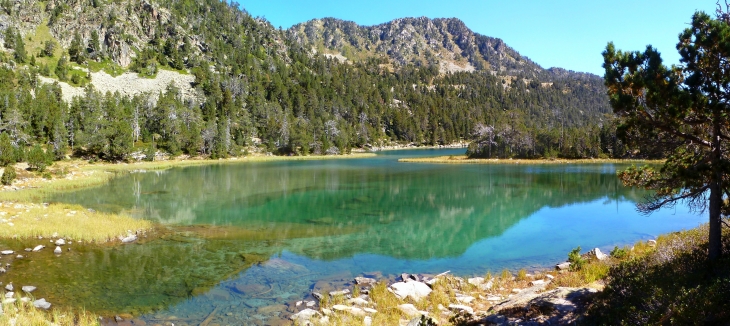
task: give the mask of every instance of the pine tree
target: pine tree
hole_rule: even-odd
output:
[[[655,190],[655,195],[648,201],[637,206],[639,210],[646,213],[681,202],[687,202],[689,207],[697,211],[709,210],[709,260],[716,260],[722,255],[722,214],[730,210],[730,203],[724,199],[730,191],[727,175],[730,171],[730,144],[728,140],[730,118],[727,114],[730,91],[727,87],[730,82],[730,72],[727,67],[727,59],[730,55],[730,15],[720,12],[716,20],[701,12],[696,12],[692,18],[691,26],[681,34],[677,45],[683,66],[669,68],[662,64],[661,54],[649,45],[644,52],[618,52],[610,42],[603,54],[604,58],[605,78],[614,112],[623,120],[619,130],[629,140],[666,155],[666,160],[661,169],[647,166],[642,168],[631,167],[620,175],[625,184],[639,186]]]

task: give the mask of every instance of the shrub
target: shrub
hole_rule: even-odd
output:
[[[3,185],[11,185],[12,183],[15,179],[17,175],[14,167],[10,166],[6,166],[1,178],[0,179],[0,183],[1,181]]]
[[[28,154],[27,161],[30,167],[42,173],[48,165],[52,162],[49,157],[41,147],[40,145],[35,145]]]
[[[610,256],[618,259],[622,259],[626,257],[628,254],[627,250],[623,248],[619,248],[618,246],[614,246],[616,247],[610,252]]]
[[[579,246],[571,251],[568,255],[568,260],[570,263],[570,269],[573,271],[578,271],[582,269],[586,262],[586,260],[582,258],[580,253],[581,251],[581,247]]]

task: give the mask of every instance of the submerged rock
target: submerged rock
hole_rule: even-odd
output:
[[[65,245],[66,243],[64,239],[59,239],[55,241],[55,245],[60,246]]]
[[[376,280],[372,278],[362,277],[355,277],[355,279],[354,280],[357,285],[362,285],[366,286],[370,285],[374,285],[378,282]]]
[[[35,247],[31,250],[34,252],[37,252],[43,249],[44,248],[46,247],[43,245],[39,245]]]
[[[62,248],[61,250],[60,246],[58,246],[54,249],[54,253],[57,254],[61,254],[62,252]]]
[[[34,286],[22,286],[21,290],[27,293],[30,293],[36,290],[37,288]]]
[[[10,255],[14,253],[14,251],[12,250],[2,250],[4,251],[0,251],[0,254],[5,255]]]

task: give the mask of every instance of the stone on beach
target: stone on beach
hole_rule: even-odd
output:
[[[559,270],[565,270],[569,268],[570,266],[570,262],[564,262],[556,265],[556,269]]]
[[[600,261],[604,260],[608,258],[608,255],[604,254],[599,248],[594,248],[594,249],[585,254],[584,256],[589,259],[596,259]]]
[[[319,315],[319,313],[313,309],[307,308],[291,316],[290,317],[291,320],[295,321],[304,322],[309,320],[313,317],[317,315]]]
[[[51,303],[47,302],[44,298],[42,298],[33,302],[34,307],[40,309],[48,310],[51,306]]]
[[[409,296],[413,299],[417,301],[429,295],[432,291],[430,287],[424,283],[412,281],[410,282],[400,282],[392,284],[389,289],[394,294],[401,299],[404,299]]]
[[[472,314],[474,313],[473,308],[463,305],[450,304],[448,308],[453,311],[461,312],[465,312],[471,315]]]
[[[410,317],[413,317],[422,315],[423,313],[416,308],[413,304],[402,304],[398,306],[398,309],[406,315]]]

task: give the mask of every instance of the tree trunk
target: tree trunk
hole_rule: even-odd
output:
[[[722,226],[720,210],[722,201],[722,194],[720,186],[716,181],[710,187],[709,222],[709,252],[708,257],[710,261],[716,260],[721,256],[722,250]]]

